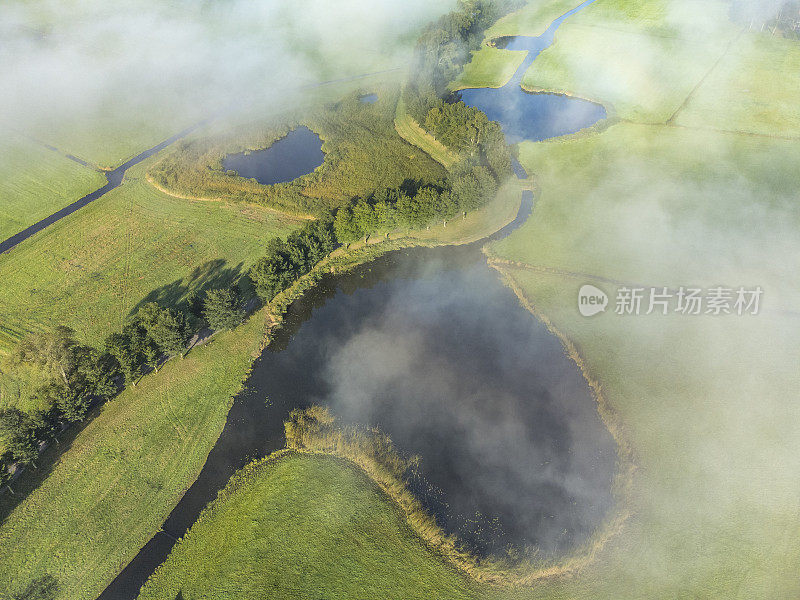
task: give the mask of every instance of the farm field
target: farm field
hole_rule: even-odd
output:
[[[689,127],[708,128],[789,138],[800,138],[800,111],[794,91],[800,84],[800,46],[796,41],[745,32],[718,65],[701,84],[674,120],[677,125]]]
[[[53,213],[88,193],[100,188],[107,181],[103,175],[33,141],[12,134],[0,147],[0,240],[4,240]]]
[[[14,331],[22,332],[64,324],[75,329],[80,339],[86,343],[100,344],[108,333],[119,328],[131,312],[146,299],[182,300],[192,290],[246,269],[259,254],[267,240],[274,235],[286,235],[298,222],[257,206],[219,202],[188,201],[158,192],[145,181],[143,167],[129,175],[129,181],[86,207],[53,225],[0,258],[0,275],[7,284],[0,291],[0,312],[4,325]]]

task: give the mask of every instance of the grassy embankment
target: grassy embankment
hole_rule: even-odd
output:
[[[105,184],[106,180],[102,174],[67,158],[34,142],[13,134],[7,139],[3,140],[0,149],[0,240],[4,240]]]
[[[579,350],[586,374],[598,383],[604,400],[623,425],[638,466],[624,501],[632,514],[622,529],[572,577],[543,580],[531,587],[507,590],[481,587],[476,595],[488,598],[786,598],[800,595],[796,574],[800,567],[797,482],[800,469],[794,450],[800,442],[796,393],[798,388],[797,303],[798,210],[792,196],[798,185],[796,142],[659,125],[619,124],[600,134],[521,146],[521,161],[536,178],[542,194],[528,224],[491,249],[499,267],[524,301]],[[723,3],[646,3],[598,0],[595,13],[607,36],[617,36],[624,46],[633,31],[661,55],[641,64],[639,83],[608,77],[606,97],[630,118],[664,122],[683,104],[677,122],[701,109],[722,122],[730,105],[773,68],[769,52],[747,55],[762,66],[732,73],[723,59],[705,80],[720,100],[714,116],[702,99],[711,89],[688,96],[705,74],[689,63],[679,86],[685,95],[670,92],[662,98],[639,89],[669,57],[670,45],[661,37],[679,8],[695,24],[719,27],[707,19],[709,9],[722,16]],[[237,548],[236,561],[218,567],[209,582],[190,563],[208,555],[221,530],[233,539],[250,531],[278,532],[284,519],[297,511],[266,512],[242,503],[223,520],[210,513],[196,532],[192,531],[147,590],[147,598],[171,599],[182,588],[186,597],[256,598],[259,592],[245,587],[250,579],[291,572],[289,567],[330,548],[345,548],[352,531],[345,525],[320,540],[312,538],[315,531],[327,531],[319,521],[298,519],[290,531],[305,545],[286,544],[277,560]],[[575,309],[579,285],[592,282],[614,294],[607,278],[658,286],[763,285],[765,313],[755,317],[619,316],[608,314],[585,320]],[[313,593],[348,598],[374,586],[390,588],[396,597],[416,597],[419,580],[405,570],[406,558],[384,567],[350,597],[337,587],[368,555],[346,552],[346,561],[320,559]],[[795,106],[767,100],[784,98],[799,85],[794,71],[766,91],[761,109],[724,128],[768,134],[796,128]],[[276,478],[266,470],[253,479],[253,488],[290,496],[292,508],[322,492],[308,477]],[[568,67],[603,57],[600,46],[558,46],[566,79],[548,85],[575,92],[569,83],[579,79]],[[358,542],[381,554],[391,550],[391,542],[379,543],[388,533],[359,530]],[[458,575],[440,571],[435,586],[469,598]],[[303,576],[281,576],[282,596],[304,598]],[[798,47],[752,34],[742,48],[781,45],[791,57]],[[362,500],[349,491],[342,497],[330,498],[325,508],[330,514]],[[679,53],[681,62],[709,64],[706,52],[695,56]],[[714,31],[709,31],[710,46],[724,53]],[[615,55],[615,70],[623,69],[622,55]],[[253,574],[269,560],[263,575]],[[617,14],[610,28],[606,15]]]

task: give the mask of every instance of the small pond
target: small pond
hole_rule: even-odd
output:
[[[374,93],[369,93],[371,94],[366,94],[359,96],[360,102],[368,104],[373,104],[379,100],[378,94]]]
[[[325,154],[322,150],[322,141],[318,134],[303,126],[293,130],[289,134],[275,142],[269,147],[265,149],[232,154],[223,158],[222,165],[224,170],[233,170],[241,177],[255,179],[259,184],[268,185],[289,182],[312,172],[324,162]]]
[[[537,141],[574,133],[593,125],[607,116],[605,109],[602,105],[585,100],[556,94],[526,92],[521,86],[523,77],[540,53],[552,45],[558,28],[564,20],[596,0],[589,0],[578,7],[568,12],[552,23],[540,37],[507,36],[494,39],[492,44],[498,48],[528,53],[509,82],[499,89],[490,88],[464,89],[454,95],[454,100],[462,100],[465,104],[481,109],[490,119],[500,123],[508,143],[513,144],[526,140]]]

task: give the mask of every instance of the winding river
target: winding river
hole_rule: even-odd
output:
[[[458,535],[464,544],[482,556],[513,548],[533,547],[546,557],[565,553],[587,539],[606,515],[612,503],[611,485],[616,459],[615,443],[599,418],[594,400],[578,367],[565,355],[559,341],[523,307],[486,261],[480,250],[485,241],[463,246],[395,251],[344,276],[325,278],[316,288],[291,306],[285,327],[256,362],[199,477],[171,513],[161,529],[99,597],[105,600],[134,599],[145,581],[238,468],[284,446],[283,422],[294,408],[322,402],[344,421],[378,426],[389,435],[402,453],[421,457],[411,480],[411,487],[445,531]],[[500,121],[511,139],[542,139],[578,131],[604,117],[602,107],[576,111],[565,108],[576,100],[548,94],[545,102],[561,111],[556,123],[546,110],[534,124],[521,126],[512,113],[495,113],[496,99],[518,94],[521,102],[541,103],[544,96],[523,93],[518,84],[538,52],[552,42],[555,29],[572,11],[555,22],[542,37],[507,40],[530,53],[506,89],[462,91],[464,99]],[[489,239],[503,238],[529,218],[533,203],[532,192],[524,192],[518,218]],[[519,177],[527,176],[518,162],[514,167]]]

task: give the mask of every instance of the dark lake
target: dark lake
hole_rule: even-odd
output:
[[[523,307],[475,247],[414,250],[394,253],[347,277],[329,280],[292,311],[293,326],[258,359],[247,385],[255,401],[267,396],[276,408],[324,403],[346,422],[375,425],[388,434],[402,453],[421,456],[419,474],[412,479],[412,488],[441,525],[482,555],[510,546],[534,546],[545,554],[559,554],[582,542],[594,531],[612,504],[610,489],[616,461],[616,445],[601,420],[585,380],[553,335]]]
[[[321,148],[323,140],[315,133],[305,126],[292,130],[289,134],[275,142],[266,149],[227,155],[222,162],[223,169],[236,171],[241,177],[254,179],[265,186],[291,181],[312,172],[324,162],[325,155]]]

